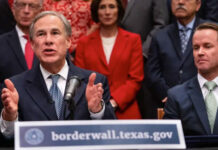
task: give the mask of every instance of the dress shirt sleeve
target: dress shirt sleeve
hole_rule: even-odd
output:
[[[103,104],[102,108],[103,107],[101,111],[97,113],[92,113],[94,112],[89,111],[90,113],[90,117],[94,120],[102,119],[104,115],[105,109],[105,105],[104,100],[101,101]]]
[[[12,138],[14,134],[14,126],[15,122],[19,121],[18,120],[18,116],[14,121],[9,121],[3,120],[2,113],[1,111],[0,124],[0,128],[1,132],[4,136],[8,138]]]

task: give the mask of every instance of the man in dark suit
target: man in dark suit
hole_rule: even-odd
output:
[[[11,10],[9,5],[8,0],[0,0],[0,35],[7,32],[11,31],[14,27],[16,22],[15,21]]]
[[[167,90],[175,85],[180,84],[186,81],[196,75],[197,71],[196,67],[194,66],[194,62],[192,52],[192,46],[191,41],[194,29],[204,21],[196,17],[196,13],[199,9],[201,5],[201,0],[188,0],[190,1],[182,0],[172,0],[171,7],[172,5],[172,11],[174,15],[178,20],[172,24],[168,25],[163,29],[158,32],[153,38],[151,45],[151,50],[149,54],[147,66],[147,80],[152,91],[152,94],[156,96],[157,103],[157,107],[163,107],[162,101],[166,101],[167,94]]]
[[[216,0],[202,0],[202,4],[200,9],[198,13],[198,16],[203,19],[212,21],[217,22],[218,22],[218,1]]]
[[[30,0],[26,1],[22,0],[15,0],[12,6],[12,10],[14,17],[16,21],[16,26],[9,32],[1,35],[0,38],[0,75],[0,83],[2,83],[5,79],[17,74],[18,74],[26,70],[28,70],[27,63],[25,57],[25,48],[27,41],[27,39],[25,39],[24,35],[28,35],[29,31],[29,27],[33,19],[42,9],[43,1],[41,0]],[[37,60],[35,57],[33,60],[33,66]],[[28,4],[26,3],[29,2]]]
[[[147,59],[150,45],[151,43],[151,38],[157,31],[158,30],[168,24],[168,12],[166,2],[166,0],[130,0],[125,10],[125,13],[122,21],[121,24],[123,28],[129,31],[140,34],[141,39],[143,48],[144,64],[146,64]],[[141,113],[143,118],[155,118],[151,112],[150,114],[150,101],[153,101],[149,90],[147,87],[147,82],[146,84],[144,79],[142,87],[139,93],[138,94],[138,101]]]
[[[125,10],[125,13],[123,19],[121,23],[123,28],[129,31],[140,34],[142,40],[143,46],[143,53],[147,60],[147,57],[151,41],[151,38],[157,30],[165,26],[168,22],[168,14],[166,2],[165,0],[130,0]]]
[[[29,27],[34,17],[41,11],[43,3],[43,0],[19,0],[13,1],[11,10],[8,3],[8,0],[0,0],[0,22],[1,20],[0,27],[0,32],[7,32],[5,33],[0,35],[0,83],[3,83],[4,79],[8,78],[12,76],[20,73],[28,69],[25,57],[25,46],[27,42],[27,40],[22,36],[27,35],[28,35],[29,31]],[[0,146],[11,146],[13,142],[6,141],[5,142],[0,132],[0,142],[1,140]],[[38,61],[36,57],[34,57],[33,62],[33,66],[35,65],[37,61]],[[0,111],[1,109],[1,104],[0,106]],[[15,18],[16,22],[14,20]],[[13,11],[13,16],[12,14]],[[8,32],[5,31],[7,30]]]
[[[198,75],[189,80],[182,84],[174,87],[168,91],[168,99],[165,105],[164,109],[165,113],[164,118],[167,119],[181,119],[185,136],[186,135],[205,135],[218,134],[218,117],[217,113],[218,95],[218,47],[218,25],[210,23],[206,23],[199,25],[196,30],[193,37],[193,49],[194,61],[196,66],[198,70]],[[208,85],[212,84],[214,86],[209,89]]]
[[[5,83],[6,88],[3,88],[2,93],[2,102],[4,107],[2,112],[1,121],[1,130],[5,136],[10,136],[14,133],[11,127],[16,119],[21,121],[52,120],[63,120],[70,119],[69,103],[63,100],[64,99],[65,91],[66,84],[70,76],[78,76],[81,80],[81,85],[78,89],[73,99],[75,106],[73,118],[77,120],[104,119],[115,119],[115,115],[112,107],[109,101],[110,97],[109,87],[105,76],[95,73],[91,73],[91,71],[84,70],[75,66],[69,61],[66,60],[67,51],[70,46],[71,28],[70,24],[64,16],[56,12],[46,12],[46,11],[39,14],[32,23],[30,30],[30,40],[35,54],[41,62],[31,70],[15,76],[10,79],[12,80],[6,79]],[[58,76],[56,83],[52,80],[54,76]],[[58,103],[59,107],[56,107]],[[5,121],[9,121],[9,124]],[[55,90],[55,92],[51,91]],[[59,95],[55,94],[59,93]]]

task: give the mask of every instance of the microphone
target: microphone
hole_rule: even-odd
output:
[[[68,81],[65,92],[64,100],[68,101],[70,102],[75,94],[77,88],[81,85],[81,81],[79,77],[77,76],[71,76],[69,80]]]

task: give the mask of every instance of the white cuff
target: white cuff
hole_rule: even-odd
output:
[[[90,117],[94,120],[102,119],[103,116],[105,111],[105,105],[104,100],[101,100],[102,106],[102,107],[101,111],[97,113],[92,113],[94,112],[89,111],[90,113]]]
[[[2,113],[1,111],[0,124],[0,128],[1,132],[5,137],[10,138],[14,136],[14,125],[17,120],[18,122],[18,117],[13,121],[9,121],[3,120]]]

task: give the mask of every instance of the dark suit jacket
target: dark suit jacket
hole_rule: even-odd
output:
[[[147,57],[151,40],[151,36],[160,28],[164,26],[168,23],[168,14],[166,0],[130,0],[125,11],[125,14],[123,19],[121,23],[123,28],[129,31],[140,34],[143,45],[143,52],[145,57]]]
[[[55,109],[54,103],[50,96],[48,91],[44,80],[40,70],[39,65],[33,68],[32,70],[24,72],[11,78],[12,82],[14,83],[17,90],[19,94],[19,102],[18,106],[19,116],[19,120],[24,121],[33,121],[54,120],[58,120]],[[69,62],[70,67],[68,77],[76,75],[80,77],[82,82],[80,87],[78,88],[76,93],[74,97],[74,101],[76,109],[74,111],[74,120],[87,120],[91,119],[87,103],[85,96],[85,91],[89,76],[91,73],[91,71],[84,70],[77,67],[70,63]],[[109,87],[106,79],[103,75],[97,74],[96,83],[102,82],[104,91],[103,98],[105,102],[105,111],[103,119],[114,119],[115,115],[112,107],[109,102],[110,96]],[[64,100],[60,120],[64,120],[69,117],[70,113],[68,109],[68,103]]]
[[[13,76],[14,75],[18,74],[28,69],[27,66],[24,54],[22,50],[21,46],[16,29],[14,28],[13,30],[0,36],[0,82],[1,84],[4,80],[5,79]],[[37,64],[38,61],[36,57],[34,57],[34,60],[33,65]]]
[[[177,23],[170,24],[163,29],[158,32],[153,38],[151,45],[151,50],[149,54],[147,66],[147,79],[149,86],[152,90],[152,91],[157,97],[160,100],[167,97],[167,90],[175,85],[183,83],[197,74],[197,70],[194,64],[192,48],[192,38],[195,27],[204,21],[198,18],[197,17],[188,43],[187,48],[184,54],[182,54],[179,33]]]
[[[8,3],[8,0],[0,0],[0,34],[1,34],[11,31],[14,27],[16,23],[15,21],[12,13]]]
[[[164,111],[165,111],[164,119],[181,119],[184,132],[185,135],[210,135],[211,133],[205,104],[201,90],[199,84],[197,77],[194,77],[183,84],[174,87],[168,91],[168,99],[165,105]],[[218,114],[215,123],[214,134],[218,134]]]
[[[201,7],[198,13],[198,16],[203,19],[213,21],[218,23],[218,1],[216,0],[201,0]]]

